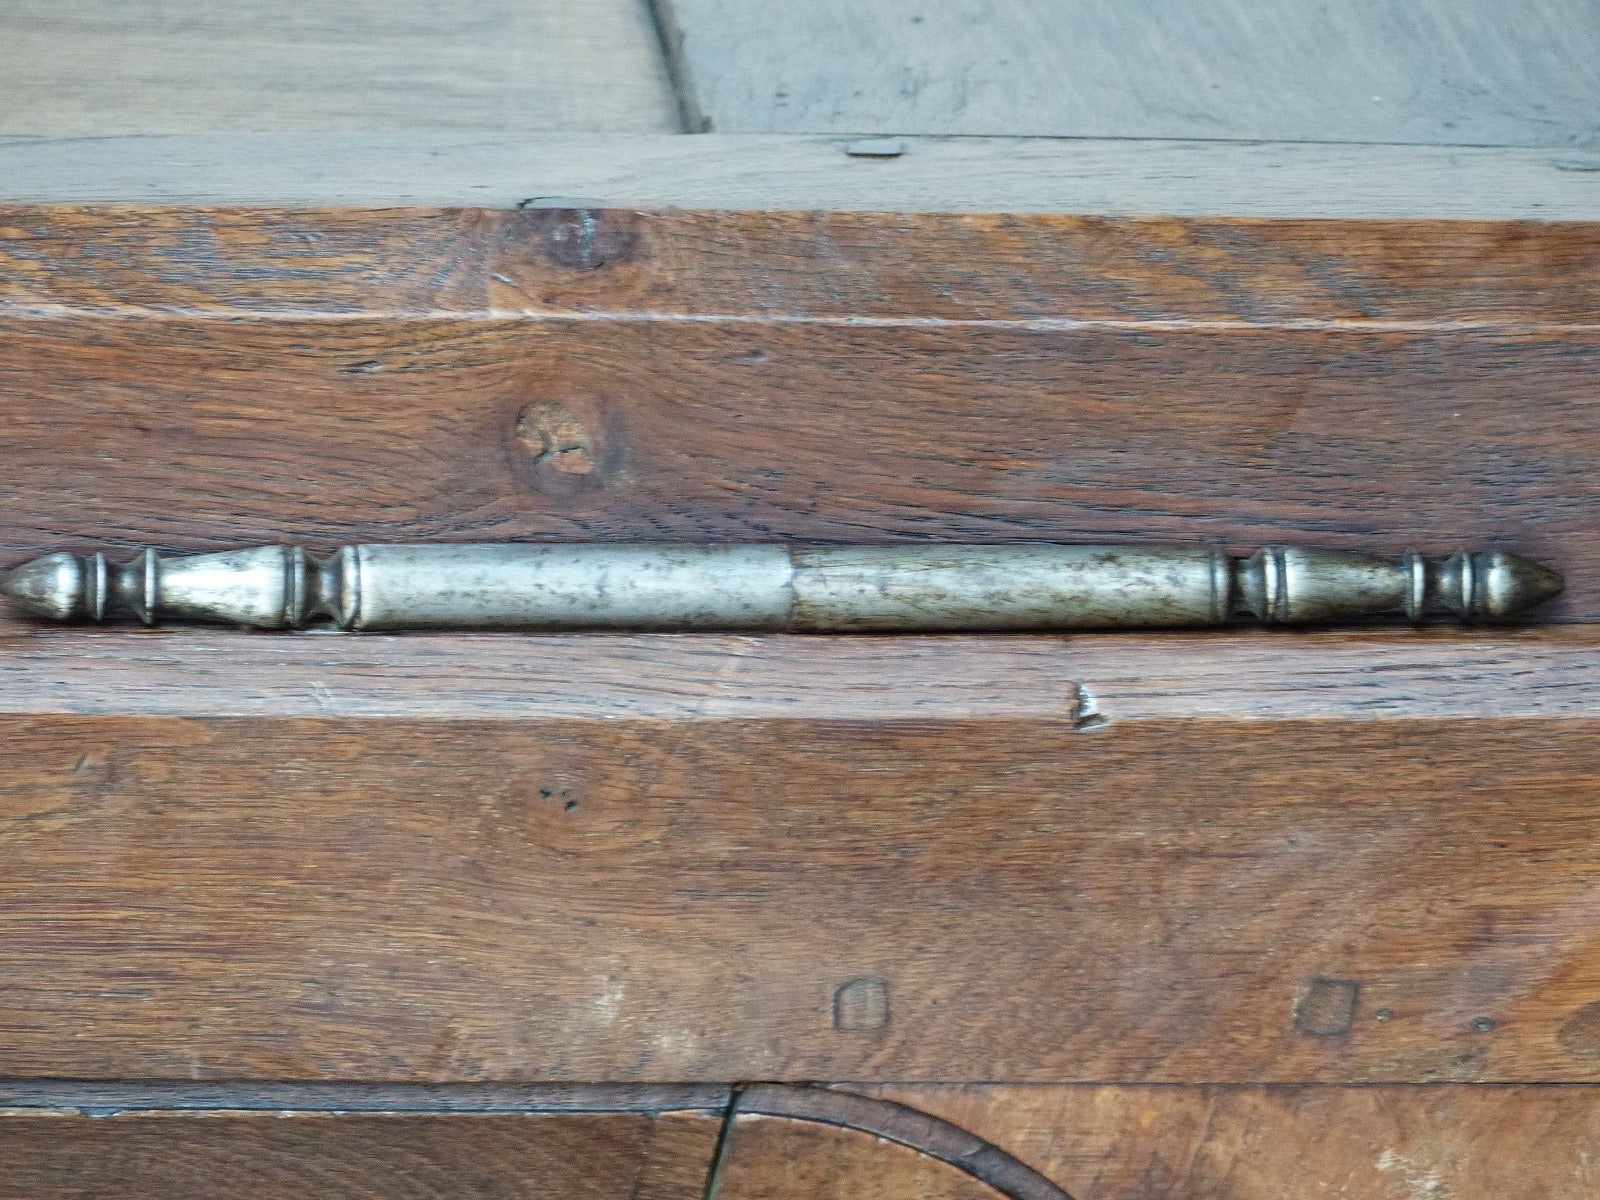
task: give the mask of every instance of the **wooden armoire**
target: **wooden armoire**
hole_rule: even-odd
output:
[[[1394,554],[1501,546],[1563,571],[1565,595],[1517,627],[1018,635],[266,634],[211,628],[0,627],[0,1198],[250,1197],[985,1200],[1575,1200],[1600,1194],[1600,165],[1592,148],[1594,20],[1539,3],[1390,6],[1351,16],[1296,1],[1271,22],[1223,0],[1145,11],[1036,4],[519,2],[199,5],[15,4],[0,164],[0,567],[43,553],[407,541],[1184,542],[1242,551],[1284,542]]]

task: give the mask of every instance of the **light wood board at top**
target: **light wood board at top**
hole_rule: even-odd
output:
[[[448,4],[423,4],[408,0],[348,0],[332,5],[311,0],[121,0],[13,0],[3,11],[5,65],[0,74],[0,132],[102,137],[121,134],[368,131],[493,136],[526,129],[664,131],[679,129],[678,111],[652,21],[643,0],[456,0]]]
[[[1600,219],[1600,151],[1499,148],[1025,138],[905,138],[868,156],[848,137],[825,135],[550,134],[515,130],[467,138],[445,134],[181,134],[157,136],[0,138],[0,199],[7,202],[344,206],[693,208],[697,209],[1142,214],[1205,216],[1527,220]]]
[[[698,125],[720,132],[857,132],[1558,146],[1586,142],[1600,133],[1600,7],[1552,0],[1375,0],[1343,6],[1318,0],[1061,3],[1057,0],[811,0],[656,0]]]

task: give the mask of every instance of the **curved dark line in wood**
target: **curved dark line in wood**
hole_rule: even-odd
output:
[[[777,1116],[830,1125],[885,1138],[946,1163],[1015,1200],[1073,1200],[1069,1194],[1046,1177],[988,1141],[951,1122],[903,1104],[825,1088],[758,1083],[745,1088],[733,1105],[733,1115]]]
[[[725,1114],[729,1122],[740,1115],[777,1116],[824,1124],[884,1138],[946,1163],[1015,1200],[1073,1200],[1064,1190],[998,1147],[955,1124],[903,1104],[825,1088],[759,1083],[737,1090],[715,1085],[609,1084],[464,1084],[244,1081],[205,1084],[186,1081],[143,1081],[0,1078],[0,1107],[74,1109],[96,1115],[135,1111],[249,1111],[461,1113],[562,1113],[700,1111]]]

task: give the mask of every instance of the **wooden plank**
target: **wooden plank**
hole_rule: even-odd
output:
[[[1550,332],[1013,328],[1002,325],[500,320],[283,320],[244,325],[212,320],[87,318],[0,321],[0,375],[11,401],[0,447],[8,462],[8,503],[0,521],[11,562],[56,549],[194,549],[290,540],[320,551],[354,541],[576,538],[870,542],[938,537],[956,540],[1202,541],[1244,548],[1290,542],[1393,554],[1495,544],[1533,556],[1565,574],[1568,591],[1539,617],[1577,622],[1600,618],[1600,535],[1593,518],[1598,445],[1590,383],[1600,363],[1600,335],[1567,329]],[[580,454],[555,462],[531,419],[550,412],[576,432]]]
[[[805,1200],[813,1197],[848,1196],[862,1200],[1003,1200],[1005,1194],[937,1159],[858,1132],[777,1117],[741,1116],[734,1121],[717,1178],[718,1200]]]
[[[430,1081],[841,1079],[1084,1081],[1588,1081],[1600,1046],[1593,907],[1600,766],[1592,632],[1548,632],[1532,642],[1567,641],[1563,668],[1516,637],[1492,647],[1459,635],[1456,648],[1499,673],[1476,693],[1447,678],[1448,647],[1419,667],[1408,638],[1368,644],[1273,638],[978,639],[970,651],[1004,656],[995,676],[1060,680],[1029,715],[975,679],[965,714],[951,696],[918,717],[911,699],[869,716],[871,695],[894,690],[885,660],[854,662],[836,639],[788,639],[750,651],[793,664],[800,686],[781,718],[725,705],[762,672],[706,662],[688,688],[675,672],[694,652],[671,639],[557,640],[520,719],[470,681],[493,639],[234,638],[239,672],[254,672],[255,646],[281,643],[300,657],[302,689],[247,717],[210,713],[203,680],[186,716],[80,703],[94,640],[82,634],[7,673],[25,701],[0,715],[0,816],[9,856],[0,896],[0,1075],[116,1079]],[[1240,713],[1219,712],[1154,680],[1117,689],[1163,655],[1182,665],[1192,672],[1305,680],[1304,704],[1269,695]],[[375,694],[448,690],[435,665],[407,686],[412,645],[448,657],[460,646],[459,697],[408,717],[362,716],[349,693],[365,675]],[[873,653],[902,657],[907,695],[940,677],[948,642],[892,638]],[[228,642],[154,637],[207,673]],[[1092,675],[1102,721],[1084,723],[1073,683]],[[558,706],[531,700],[560,663],[570,677]],[[1394,664],[1402,689],[1374,707],[1372,682]],[[616,674],[632,660],[631,712],[616,711]],[[536,662],[544,642],[504,638],[506,649]],[[676,708],[710,682],[713,700],[698,713]],[[35,711],[54,680],[67,713]],[[1012,670],[1036,655],[1058,656],[1053,671]],[[153,687],[180,692],[183,670],[169,666]]]
[[[555,130],[676,131],[678,111],[652,24],[643,5],[630,0],[592,0],[578,7],[555,0],[477,0],[437,6],[408,0],[351,0],[332,6],[304,0],[215,4],[197,0],[17,0],[6,11],[7,69],[0,81],[3,132],[67,137],[206,133],[503,135],[531,127]]]
[[[1600,156],[1591,151],[1461,147],[1024,138],[904,138],[904,152],[894,158],[853,156],[851,138],[813,135],[588,136],[514,132],[479,132],[469,139],[431,134],[250,133],[69,137],[0,137],[0,200],[35,203],[131,203],[495,207],[581,203],[597,207],[1094,213],[1130,215],[1537,220],[1600,219]]]
[[[198,1083],[164,1080],[67,1080],[56,1078],[0,1079],[0,1110],[73,1112],[92,1117],[162,1112],[229,1113],[255,1112],[424,1114],[553,1113],[635,1113],[659,1116],[678,1114],[726,1114],[733,1099],[730,1086],[709,1084],[641,1084],[373,1083],[273,1081]]]
[[[1600,1087],[1269,1088],[1092,1086],[1039,1088],[887,1086],[850,1089],[920,1108],[958,1123],[1012,1151],[1059,1182],[1078,1200],[1168,1200],[1221,1195],[1233,1200],[1279,1200],[1284,1196],[1334,1194],[1352,1200],[1494,1199],[1535,1195],[1545,1200],[1587,1200],[1600,1184],[1595,1164],[1600,1145]]]
[[[733,1118],[725,1136],[721,1169],[741,1148],[734,1144],[748,1125],[747,1117],[781,1117],[865,1133],[879,1139],[879,1144],[892,1143],[932,1157],[1015,1200],[1070,1200],[1053,1182],[999,1148],[962,1127],[906,1105],[828,1087],[752,1084],[737,1090],[728,1114]],[[859,1153],[859,1142],[852,1150]]]
[[[1063,5],[1052,0],[976,0],[937,6],[918,0],[821,0],[803,5],[743,0],[656,0],[703,127],[725,132],[808,132],[1178,138],[1487,145],[1570,145],[1592,139],[1600,89],[1600,18],[1593,9],[1544,0],[1415,3],[1395,0],[1337,7],[1306,0],[1277,4],[1269,15],[1242,0],[1197,0],[1161,5]]]
[[[10,553],[152,543],[168,550],[294,539],[322,550],[346,541],[567,537],[859,541],[906,539],[1204,540],[1244,547],[1287,541],[1388,552],[1493,544],[1523,550],[1566,573],[1569,592],[1546,612],[1552,620],[1600,620],[1600,535],[1592,519],[1599,456],[1591,382],[1599,362],[1600,226],[1062,219],[1058,217],[530,213],[277,214],[23,209],[8,212],[0,367],[10,406],[0,445],[10,466],[0,532]],[[553,420],[580,444],[557,462],[538,429]]]
[[[722,1122],[713,1115],[680,1113],[653,1117],[638,1114],[368,1115],[309,1113],[130,1113],[109,1117],[9,1112],[0,1114],[0,1159],[5,1165],[5,1194],[18,1200],[63,1200],[113,1195],[131,1200],[285,1200],[312,1195],[428,1200],[432,1198],[568,1200],[699,1200]]]
[[[146,318],[215,315],[358,317],[542,316],[637,322],[645,318],[844,321],[856,326],[965,324],[1060,331],[1106,328],[1161,332],[1262,329],[1307,332],[1591,332],[1600,327],[1600,222],[1551,223],[1126,218],[999,214],[636,212],[584,208],[523,211],[191,209],[170,207],[19,205],[0,208],[0,314],[60,318],[82,313]]]
[[[540,635],[491,634],[282,636],[207,629],[31,631],[16,619],[0,642],[0,712],[11,715],[273,718],[400,718],[508,722],[623,719],[689,723],[826,718],[839,721],[1051,720],[1094,707],[1098,722],[1239,721],[1558,720],[1593,716],[1600,705],[1596,631],[1588,626],[1463,634],[1448,629],[1266,635],[1248,631],[1145,636],[1123,634],[894,636]]]

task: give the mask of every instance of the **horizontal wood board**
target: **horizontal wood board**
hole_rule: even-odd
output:
[[[200,134],[0,137],[0,196],[5,202],[393,207],[404,206],[683,208],[738,210],[963,211],[1306,218],[1589,220],[1600,218],[1600,152],[1585,150],[1169,140],[931,137],[897,139],[897,147],[873,142],[863,155],[855,137],[822,135],[559,134],[520,130],[465,139],[428,133]]]
[[[472,1115],[287,1113],[131,1113],[106,1117],[0,1112],[0,1160],[5,1168],[4,1194],[17,1200],[70,1200],[113,1195],[131,1200],[293,1200],[309,1195],[401,1200],[619,1200],[698,1200],[703,1196],[722,1121],[713,1113]]]
[[[19,869],[8,881],[0,1072],[18,1076],[446,1082],[830,1078],[1238,1081],[1589,1080],[1594,1070],[1597,985],[1584,913],[1593,883],[1593,648],[1579,631],[1357,638],[993,639],[950,651],[940,642],[729,639],[301,639],[61,633],[9,639],[3,753]],[[1485,539],[1541,556],[1570,576],[1559,618],[1592,620],[1596,227],[1579,224],[1196,221],[590,211],[313,213],[17,207],[6,212],[0,381],[9,391],[8,551],[398,539],[540,537],[832,540],[1150,537],[1442,550]]]
[[[308,0],[228,0],[11,0],[4,13],[8,68],[0,77],[0,135],[56,135],[94,142],[112,135],[279,133],[299,136],[355,133],[476,139],[528,129],[663,132],[679,129],[678,110],[649,10],[637,0],[458,0],[444,6],[405,0],[348,0],[333,7]],[[346,163],[346,174],[360,174],[359,163]]]
[[[1600,685],[1592,669],[1600,640],[1594,627],[1488,631],[1390,629],[1332,633],[1235,631],[1210,633],[890,636],[599,634],[274,634],[176,627],[162,630],[37,628],[13,617],[0,638],[0,712],[11,715],[431,719],[516,723],[543,720],[708,722],[786,719],[858,721],[1089,719],[1095,724],[1194,720],[1363,722],[1387,720],[1581,719],[1596,716]]]
[[[189,707],[93,699],[77,665],[105,651],[114,635],[76,636],[48,655],[8,654],[18,705],[0,717],[8,871],[0,889],[0,1074],[22,1077],[443,1081],[837,1079],[1092,1081],[1588,1081],[1600,1053],[1600,979],[1594,971],[1597,733],[1589,635],[1577,631],[1454,648],[1489,673],[1477,695],[1451,675],[1446,645],[1420,657],[1404,636],[1357,646],[1267,638],[979,639],[969,653],[996,656],[996,676],[1059,682],[1026,704],[926,664],[938,641],[875,639],[866,659],[828,640],[526,639],[530,694],[567,663],[566,699],[514,713],[515,689],[475,677],[497,639],[232,638],[249,673],[262,643],[280,681],[251,716],[233,716],[202,678]],[[1202,673],[1268,676],[1275,659],[1301,698],[1208,706],[1194,697]],[[221,633],[186,657],[183,634],[128,639],[179,646],[151,686],[176,693],[227,655]],[[436,666],[408,681],[413,643],[460,660],[454,699],[380,716],[403,689],[449,691]],[[1141,675],[1164,654],[1194,673],[1186,690]],[[870,696],[896,690],[943,692],[929,710],[906,698],[872,714]],[[784,716],[759,679],[793,675]],[[1376,694],[1385,666],[1395,666],[1406,702]],[[630,712],[615,708],[619,674],[632,673]],[[138,658],[107,677],[124,694]],[[39,704],[53,678],[65,701]]]
[[[882,1200],[939,1196],[1096,1200],[1188,1200],[1197,1195],[1259,1200],[1337,1187],[1348,1200],[1399,1200],[1438,1195],[1477,1200],[1524,1194],[1567,1200],[1592,1194],[1600,1089],[1589,1087],[1224,1087],[935,1085],[853,1084],[829,1089],[750,1086],[727,1111],[663,1111],[653,1117],[578,1111],[589,1089],[543,1087],[542,1102],[570,1106],[558,1114],[348,1113],[378,1096],[371,1087],[145,1086],[142,1108],[75,1111],[90,1089],[59,1084],[1,1085],[0,1150],[6,1157],[8,1195],[33,1198],[98,1194],[169,1196],[302,1195],[308,1190],[366,1196],[628,1195],[647,1198],[700,1196],[715,1178],[715,1195],[783,1197],[842,1192]],[[386,1089],[390,1102],[486,1100],[485,1088]],[[228,1100],[277,1111],[230,1110]]]
[[[1520,549],[1564,571],[1570,588],[1547,615],[1572,622],[1600,617],[1595,415],[1600,241],[1592,224],[1266,222],[822,214],[637,214],[583,210],[370,214],[21,208],[5,214],[0,374],[11,408],[0,442],[11,468],[2,530],[11,553],[152,543],[169,550],[291,538],[321,549],[354,540],[556,538],[872,541],[907,539],[1198,540],[1241,547],[1289,541],[1391,552],[1485,544]]]
[[[797,1200],[801,1197],[849,1195],[863,1200],[1003,1200],[1006,1194],[937,1159],[897,1144],[852,1131],[778,1117],[740,1116],[732,1125],[718,1171],[716,1193],[719,1200]]]
[[[1282,0],[1268,8],[1242,0],[1176,0],[1161,4],[1064,4],[1051,0],[819,0],[797,5],[775,0],[655,0],[700,127],[727,132],[822,132],[1220,139],[1527,146],[1591,143],[1600,129],[1600,16],[1592,6],[1536,0],[1372,0],[1356,6]]]
[[[849,1089],[935,1114],[991,1140],[1047,1175],[1078,1200],[1190,1200],[1201,1197],[1235,1200],[1279,1200],[1286,1196],[1329,1194],[1348,1200],[1503,1200],[1512,1196],[1559,1200],[1586,1200],[1600,1184],[1595,1155],[1600,1149],[1600,1089],[1592,1087],[1298,1087],[1264,1088],[1083,1086],[1079,1087],[853,1086]]]

